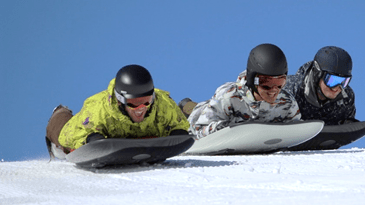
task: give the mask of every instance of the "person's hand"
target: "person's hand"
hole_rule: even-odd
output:
[[[174,130],[170,132],[170,136],[175,135],[188,135],[189,134],[188,131],[180,129],[176,129],[178,130]]]
[[[88,143],[98,140],[105,139],[105,138],[102,134],[98,133],[91,133],[86,139],[86,143]]]
[[[343,120],[340,124],[348,124],[356,122],[358,122],[360,121],[354,118],[351,118]]]

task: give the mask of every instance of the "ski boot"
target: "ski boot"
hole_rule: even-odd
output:
[[[198,103],[194,102],[189,98],[185,98],[181,100],[178,104],[178,105],[186,117],[187,118],[189,117],[192,112],[194,108]]]
[[[58,137],[62,128],[72,116],[72,112],[67,106],[59,105],[53,109],[52,115],[48,122],[48,124],[46,130],[46,136],[45,138],[47,147],[51,160],[55,158],[61,159],[65,159],[66,153],[67,155],[70,151],[60,145],[58,141]]]

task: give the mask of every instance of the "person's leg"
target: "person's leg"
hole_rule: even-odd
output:
[[[178,105],[182,111],[184,115],[185,115],[187,119],[191,113],[196,105],[197,105],[197,103],[192,101],[190,98],[185,98],[179,102]]]
[[[55,108],[51,117],[48,122],[48,124],[46,130],[46,142],[49,153],[51,157],[52,158],[56,157],[62,160],[65,156],[65,154],[69,153],[69,149],[61,146],[58,140],[59,135],[63,127],[68,121],[68,120],[72,118],[72,111],[65,106],[61,105],[60,105]]]

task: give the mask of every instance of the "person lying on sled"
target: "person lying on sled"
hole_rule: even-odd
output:
[[[236,82],[228,82],[218,88],[211,99],[196,105],[189,116],[188,120],[190,124],[189,132],[197,136],[198,139],[206,136],[228,126],[232,123],[236,123],[249,121],[268,122],[284,122],[300,120],[300,116],[299,108],[294,97],[281,89],[285,86],[288,69],[286,58],[281,49],[274,45],[270,44],[261,44],[251,50],[248,60],[247,69],[240,74]],[[188,101],[184,103],[188,106]]]
[[[56,107],[49,121],[46,131],[46,138],[47,144],[51,157],[55,157],[63,159],[70,150],[76,149],[85,144],[95,140],[109,138],[146,138],[163,137],[173,135],[188,134],[189,123],[178,106],[170,97],[168,92],[155,88],[151,75],[147,69],[138,65],[127,65],[118,71],[115,78],[111,80],[107,89],[86,99],[80,112],[72,116],[72,111],[66,107],[61,105]]]
[[[299,106],[303,120],[323,120],[326,125],[337,125],[346,123],[357,122],[355,118],[356,111],[355,104],[354,93],[349,84],[352,77],[352,60],[349,54],[344,49],[333,46],[327,46],[320,49],[316,54],[313,61],[308,62],[301,66],[295,75],[288,76],[287,83],[284,89],[292,94],[295,98]]]

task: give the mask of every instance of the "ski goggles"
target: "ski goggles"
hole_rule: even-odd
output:
[[[132,110],[136,110],[141,108],[143,107],[147,107],[147,109],[149,109],[154,100],[155,96],[155,93],[153,93],[152,97],[152,101],[151,99],[148,99],[152,96],[138,97],[140,98],[128,99],[124,97],[124,96],[120,94],[115,90],[114,91],[115,95],[118,101],[125,105]],[[136,105],[137,104],[139,105]]]
[[[145,107],[148,109],[149,109],[152,104],[152,102],[146,102],[144,103],[139,105],[135,105],[131,103],[127,103],[126,106],[130,108],[131,110],[135,110]]]
[[[271,90],[276,87],[280,90],[281,89],[285,86],[286,82],[286,75],[276,76],[271,76],[261,75],[257,75],[259,76],[255,77],[255,81],[254,83],[262,88],[262,89],[267,90]]]
[[[324,76],[323,80],[327,87],[332,88],[333,88],[341,84],[344,89],[349,83],[351,79],[351,77],[344,77],[331,74],[327,73]]]

